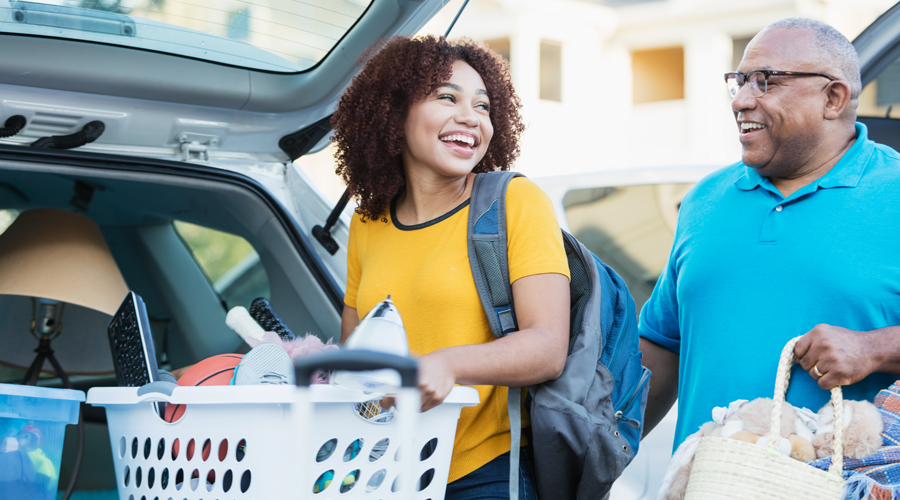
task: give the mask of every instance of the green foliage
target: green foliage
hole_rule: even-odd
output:
[[[211,282],[214,283],[233,267],[246,257],[255,252],[252,246],[243,238],[227,233],[180,221],[175,221],[174,225],[176,230],[189,247],[198,263]]]

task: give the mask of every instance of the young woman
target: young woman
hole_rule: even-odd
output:
[[[481,404],[461,410],[447,489],[447,499],[508,498],[510,436],[507,407],[507,387],[522,387],[558,377],[564,366],[568,341],[569,315],[568,267],[558,225],[549,198],[528,179],[513,179],[507,191],[509,269],[520,332],[495,341],[478,297],[467,256],[466,233],[468,206],[473,180],[479,172],[508,169],[519,152],[518,139],[524,128],[519,113],[520,101],[514,92],[505,61],[491,50],[471,41],[452,43],[433,37],[413,38],[391,38],[366,64],[342,98],[333,119],[339,173],[360,203],[351,225],[348,252],[348,273],[341,336],[344,342],[367,311],[390,294],[402,316],[412,351],[419,356],[419,378],[423,412],[441,403],[456,383],[477,386]],[[535,499],[531,469],[524,454],[520,470],[520,499]]]

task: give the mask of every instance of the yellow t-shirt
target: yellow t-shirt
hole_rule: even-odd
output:
[[[378,220],[362,222],[359,214],[352,219],[348,249],[348,273],[344,304],[357,309],[360,319],[375,305],[390,295],[402,317],[412,352],[420,356],[445,347],[491,342],[494,338],[477,293],[468,258],[466,237],[468,206],[467,201],[444,216],[416,226],[402,226],[387,212],[388,223]],[[553,273],[570,276],[560,231],[550,200],[540,188],[524,177],[511,180],[507,193],[508,258],[511,282],[526,276]],[[463,408],[458,424],[449,476],[450,482],[462,477],[510,450],[510,439],[506,387],[477,386],[481,403],[474,407]],[[523,412],[523,426],[528,425],[527,415]]]

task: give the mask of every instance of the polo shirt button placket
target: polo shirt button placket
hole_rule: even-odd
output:
[[[776,219],[776,214],[783,211],[784,207],[783,203],[777,205],[767,213],[763,221],[763,226],[760,236],[759,243],[764,244],[777,244],[777,239],[778,229],[782,223],[780,215]]]

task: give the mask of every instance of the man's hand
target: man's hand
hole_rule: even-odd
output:
[[[805,334],[796,344],[794,350],[795,360],[816,379],[822,389],[829,390],[840,385],[849,385],[860,381],[873,372],[878,371],[879,363],[883,353],[878,341],[878,330],[871,332],[861,332],[835,326],[820,324]]]

